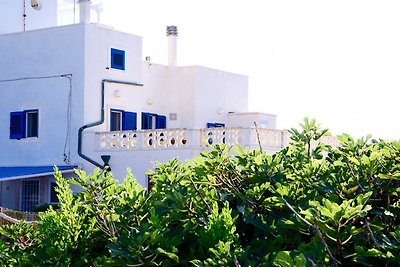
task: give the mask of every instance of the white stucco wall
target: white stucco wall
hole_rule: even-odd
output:
[[[85,61],[84,70],[85,77],[84,88],[84,120],[85,124],[94,122],[100,120],[101,96],[101,80],[107,79],[130,82],[142,83],[142,62],[141,58],[142,50],[142,41],[141,37],[121,32],[115,31],[109,28],[90,24],[85,25]],[[114,107],[132,111],[137,110],[140,105],[143,92],[141,87],[127,85],[107,84],[105,86],[105,96],[106,118],[109,114],[106,108]],[[125,70],[111,69],[111,48],[113,48],[125,51]],[[107,130],[107,121],[100,126],[92,128],[89,130],[102,131]],[[120,90],[121,97],[114,97],[114,90]]]
[[[228,112],[244,112],[248,111],[248,77],[241,75],[231,73],[202,67],[196,67],[196,85],[194,102],[195,100],[195,128],[205,128],[207,122],[219,122],[226,123]]]
[[[57,0],[41,0],[42,5],[40,10],[36,10],[31,7],[30,2],[32,1],[25,0],[26,4],[25,11],[26,16],[25,21],[25,30],[29,31],[30,30],[38,29],[42,28],[53,27],[57,25]],[[1,20],[0,27],[0,34],[18,32],[24,31],[24,20],[23,16],[24,12],[24,1],[18,0],[0,0],[0,16]]]
[[[64,147],[67,131],[67,113],[69,89],[69,79],[58,77],[47,79],[32,79],[16,81],[0,82],[0,97],[2,101],[0,107],[0,162],[0,166],[18,166],[64,164],[63,159]],[[76,133],[83,121],[82,115],[83,111],[83,53],[84,28],[80,24],[71,26],[37,30],[12,34],[0,35],[0,60],[2,67],[0,74],[0,80],[53,76],[70,73],[72,74],[72,94],[71,143],[72,163],[77,161],[76,152],[77,142]],[[10,112],[27,110],[30,109],[39,109],[39,138],[27,138],[19,140],[9,138],[10,132]]]
[[[226,127],[240,127],[253,128],[255,127],[254,123],[256,123],[258,128],[261,128],[276,129],[276,115],[263,113],[253,112],[240,112],[236,113],[232,113],[228,114],[227,124]]]
[[[168,119],[167,128],[178,128],[197,129],[206,127],[207,122],[219,122],[226,123],[228,112],[243,112],[248,110],[248,78],[245,76],[199,66],[175,67],[169,67],[151,63],[145,62],[143,64],[144,84],[146,99],[151,99],[152,104],[147,107],[147,109],[158,111],[166,115]],[[174,121],[169,119],[169,113],[176,113],[178,119]]]

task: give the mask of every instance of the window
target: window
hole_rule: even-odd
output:
[[[38,206],[39,202],[39,180],[24,180],[22,181],[21,192],[21,210],[24,211],[28,211],[33,212],[34,208]]]
[[[125,70],[125,51],[113,48],[111,48],[111,68],[115,69],[124,70]]]
[[[223,123],[207,123],[207,128],[212,128],[225,127],[225,124]]]
[[[166,116],[162,115],[144,112],[142,114],[142,129],[146,130],[147,129],[166,129]]]
[[[10,112],[10,139],[16,139],[27,138],[38,137],[39,127],[39,110],[26,110],[24,111]]]
[[[50,185],[50,203],[58,203],[59,201],[57,193],[55,189],[57,186],[56,182],[51,182]]]
[[[122,130],[122,115],[123,111],[115,110],[111,110],[110,119],[110,131],[118,131]]]
[[[27,124],[26,131],[26,136],[29,137],[38,137],[38,111],[36,110],[34,111],[27,111],[26,114],[26,126]]]
[[[137,128],[137,114],[134,112],[129,112],[122,110],[115,109],[111,109],[110,114],[110,131],[132,130],[136,130]]]

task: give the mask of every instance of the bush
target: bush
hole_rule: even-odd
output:
[[[231,148],[224,145],[217,145],[193,160],[183,163],[175,159],[159,165],[155,172],[150,171],[154,185],[149,192],[142,188],[129,173],[123,184],[117,184],[111,173],[96,170],[92,175],[79,171],[76,178],[68,181],[56,172],[60,210],[55,210],[51,207],[40,215],[40,220],[37,225],[22,224],[2,227],[0,231],[4,238],[0,243],[0,265],[11,266],[29,265],[64,266],[244,266],[400,266],[400,208],[399,188],[400,168],[400,143],[395,141],[372,140],[368,137],[355,140],[347,135],[339,136],[341,146],[335,149],[318,141],[329,132],[317,125],[314,120],[305,120],[301,130],[293,129],[290,146],[273,155],[268,155],[261,149],[252,151],[238,147]],[[84,188],[74,197],[69,187],[71,182]]]
[[[51,204],[45,203],[43,204],[38,206],[34,208],[34,211],[35,213],[40,212],[46,211],[50,209],[50,205],[54,210],[59,209],[59,205],[57,204]]]

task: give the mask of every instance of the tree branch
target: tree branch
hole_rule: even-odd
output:
[[[191,177],[189,177],[189,179],[193,186],[197,194],[201,199],[206,206],[210,214],[212,213],[212,210],[209,205],[201,194],[200,191],[199,191]]]
[[[334,267],[338,267],[337,261],[334,257],[333,254],[330,249],[326,242],[325,238],[324,238],[322,233],[316,223],[315,224],[316,219],[314,216],[314,221],[315,222],[311,223],[301,216],[282,196],[282,198],[287,207],[302,221],[316,231],[316,232],[324,246],[333,262]]]

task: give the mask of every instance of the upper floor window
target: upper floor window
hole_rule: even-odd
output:
[[[39,129],[39,110],[26,110],[24,111],[10,112],[10,139],[18,139],[25,138],[38,137]]]
[[[26,111],[26,126],[27,124],[26,131],[26,137],[38,137],[38,110],[35,110],[31,111]]]
[[[134,130],[138,129],[137,128],[137,114],[134,112],[128,112],[123,110],[115,109],[111,109],[110,114],[110,131]]]
[[[166,129],[166,116],[162,115],[144,112],[142,114],[142,129]]]
[[[111,48],[111,68],[115,69],[124,70],[125,70],[125,52],[126,51],[113,48]]]

